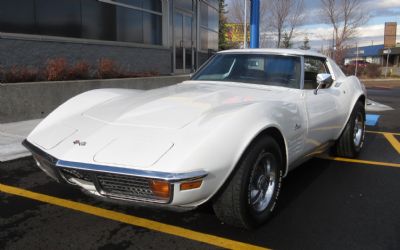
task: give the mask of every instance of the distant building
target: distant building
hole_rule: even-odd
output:
[[[348,49],[345,58],[345,66],[353,61],[361,61],[369,63],[380,64],[382,63],[382,50],[384,49],[384,45],[370,45],[372,46],[355,47]]]
[[[397,22],[385,22],[384,37],[384,47],[387,48],[391,48],[396,47],[396,38],[397,26]]]
[[[100,58],[112,59],[129,70],[138,72],[155,71],[161,74],[180,73],[188,73],[194,71],[210,56],[218,49],[218,40],[219,20],[218,16],[219,0],[214,0],[0,0],[0,67],[6,68],[15,65],[20,65],[40,67],[50,58],[64,58],[72,62],[79,60],[84,60],[94,65]]]

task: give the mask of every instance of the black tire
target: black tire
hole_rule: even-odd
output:
[[[359,101],[355,105],[351,115],[341,136],[336,143],[335,149],[336,155],[342,157],[353,158],[357,157],[360,152],[364,142],[365,134],[365,122],[366,118],[365,113],[365,108],[363,103]]]
[[[254,142],[244,154],[234,172],[214,201],[213,206],[215,213],[220,220],[227,224],[239,227],[250,229],[265,223],[270,216],[275,206],[280,190],[283,172],[283,157],[278,143],[271,136],[264,136]],[[265,203],[262,203],[263,199],[265,199]]]

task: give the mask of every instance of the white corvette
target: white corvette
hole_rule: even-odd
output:
[[[266,221],[274,208],[280,191],[282,178],[291,170],[306,160],[332,147],[337,155],[344,157],[356,157],[362,147],[364,139],[366,89],[355,76],[346,77],[335,63],[324,55],[308,51],[271,49],[222,51],[218,53],[187,81],[176,85],[147,91],[120,89],[102,89],[89,91],[72,98],[54,111],[31,132],[23,144],[33,153],[38,166],[50,176],[58,181],[75,185],[93,194],[112,199],[118,199],[175,208],[192,209],[208,201],[212,202],[216,215],[225,223],[247,228],[255,227]]]

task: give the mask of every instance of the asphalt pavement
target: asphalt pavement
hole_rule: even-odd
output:
[[[180,213],[125,204],[105,202],[84,194],[78,189],[54,182],[36,167],[31,157],[0,163],[0,249],[184,249],[203,249],[226,248],[248,249],[258,247],[277,249],[400,249],[400,88],[369,88],[368,93],[370,99],[391,106],[393,110],[367,112],[371,121],[366,138],[365,146],[358,161],[336,158],[311,160],[293,171],[284,179],[281,196],[273,217],[261,228],[251,231],[234,228],[223,224],[216,218],[210,206],[206,205],[194,211]]]

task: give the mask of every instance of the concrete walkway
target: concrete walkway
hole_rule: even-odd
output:
[[[21,144],[21,143],[26,137],[41,120],[40,118],[36,120],[31,120],[19,122],[0,124],[0,162],[12,160],[31,155]]]

